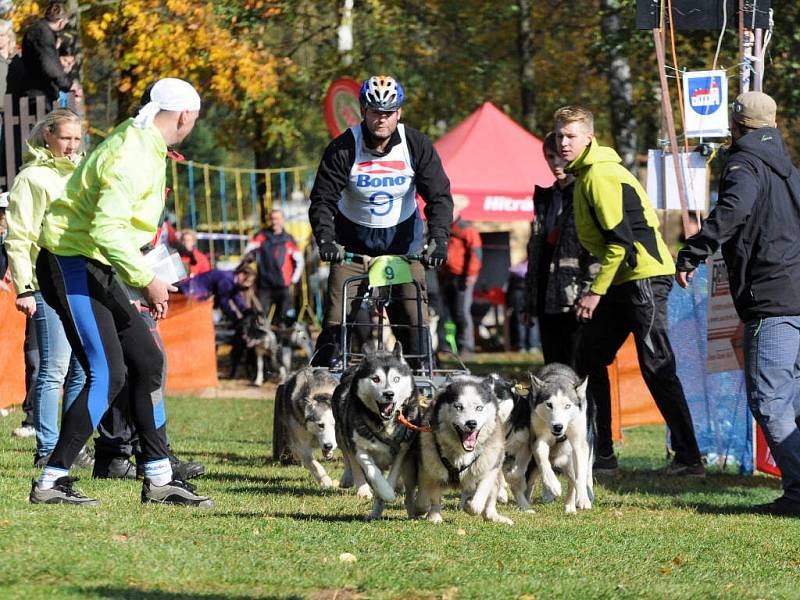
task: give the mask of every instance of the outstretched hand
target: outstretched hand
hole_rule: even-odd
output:
[[[694,276],[694,270],[690,271],[676,271],[675,277],[676,281],[681,288],[687,288],[689,284],[692,280]]]

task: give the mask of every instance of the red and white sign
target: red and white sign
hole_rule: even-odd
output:
[[[332,136],[336,137],[347,129],[356,125],[361,122],[360,106],[359,99],[360,83],[350,78],[341,78],[334,81],[327,91],[324,103],[324,113],[327,126]]]

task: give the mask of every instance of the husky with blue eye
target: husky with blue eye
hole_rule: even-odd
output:
[[[530,406],[531,410],[530,432],[532,453],[536,469],[540,471],[543,485],[543,500],[548,502],[562,495],[561,485],[553,468],[559,469],[568,477],[569,485],[565,501],[565,513],[591,509],[594,497],[592,468],[595,424],[593,411],[586,398],[587,378],[581,380],[570,367],[557,363],[551,363],[542,368],[531,380]],[[533,483],[535,472],[531,472],[528,485],[528,497]]]
[[[451,381],[437,393],[430,411],[430,431],[421,432],[418,444],[419,464],[419,485],[416,504],[418,513],[425,514],[430,522],[442,523],[441,509],[443,488],[453,487],[461,491],[464,510],[470,514],[482,515],[485,520],[512,525],[511,520],[496,513],[496,503],[501,480],[500,473],[504,458],[505,429],[493,378],[484,379],[471,376],[459,376]]]
[[[340,485],[347,488],[354,483],[358,497],[373,498],[373,509],[368,519],[381,518],[385,502],[394,502],[398,480],[402,477],[406,492],[406,510],[413,516],[414,490],[416,486],[416,463],[408,451],[417,434],[408,426],[419,420],[420,412],[417,390],[412,370],[403,358],[402,347],[398,341],[393,352],[378,351],[365,357],[363,361],[346,372],[334,393],[333,401],[337,440],[345,461],[345,470]]]

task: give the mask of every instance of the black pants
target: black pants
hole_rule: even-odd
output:
[[[292,319],[286,316],[293,305],[293,300],[291,287],[280,288],[264,286],[258,288],[258,297],[265,315],[269,316],[271,306],[275,306],[271,322],[276,325],[291,325]]]
[[[132,417],[140,438],[144,462],[168,458],[165,431],[166,419],[161,388],[163,365],[163,356],[146,325],[132,304],[111,268],[81,256],[67,257],[54,255],[43,249],[38,258],[36,268],[43,297],[59,314],[71,346],[86,374],[86,385],[63,417],[58,441],[47,465],[67,470],[100,421],[112,400],[120,393],[127,377]]]
[[[537,319],[539,324],[543,357],[545,364],[556,362],[570,366],[574,368],[576,364],[576,356],[579,339],[583,325],[575,317],[574,313],[547,314],[540,314]]]
[[[138,433],[134,424],[132,415],[129,388],[126,382],[121,391],[111,404],[97,427],[98,436],[94,439],[95,451],[98,456],[115,457],[129,457],[142,454]],[[162,350],[163,362],[161,396],[165,398],[166,374],[166,355],[163,342],[157,328],[156,322],[152,318],[146,309],[139,313],[152,336],[158,348]]]
[[[420,289],[421,304],[418,308],[416,286],[412,283],[377,288],[385,304],[392,330],[397,340],[401,342],[404,353],[412,367],[418,368],[421,358],[428,353],[428,334],[422,327],[428,323],[427,291],[424,267],[418,262],[414,261],[409,264],[413,278]],[[328,280],[323,329],[317,340],[312,366],[329,366],[340,350],[339,345],[341,333],[343,292],[345,281],[351,277],[368,274],[368,265],[359,263],[332,263]],[[357,322],[363,299],[368,287],[367,279],[349,283],[347,290],[348,304],[347,323]]]
[[[39,355],[38,342],[34,320],[33,318],[26,318],[24,345],[25,383],[26,393],[23,402],[22,409],[25,415],[21,425],[26,426],[33,426],[33,398],[35,394],[36,382],[38,377],[39,365]]]
[[[670,430],[672,448],[677,461],[686,464],[697,464],[701,459],[690,414],[681,384],[676,375],[675,359],[667,333],[667,298],[672,285],[672,277],[659,276],[612,286],[603,298],[582,333],[578,351],[577,370],[579,374],[589,376],[588,391],[589,401],[595,403],[597,423],[597,453],[605,457],[613,452],[611,421],[611,405],[609,380],[606,367],[612,363],[618,351],[630,333],[634,334],[640,369],[644,380]]]

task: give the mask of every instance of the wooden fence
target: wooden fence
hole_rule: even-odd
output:
[[[16,107],[12,96],[8,94],[3,99],[2,106],[4,111],[0,115],[0,154],[2,158],[0,162],[0,188],[9,190],[21,164],[26,141],[29,137],[35,124],[47,114],[45,97],[41,96],[18,98]],[[76,100],[73,94],[69,94],[68,107],[82,116],[82,104]]]

